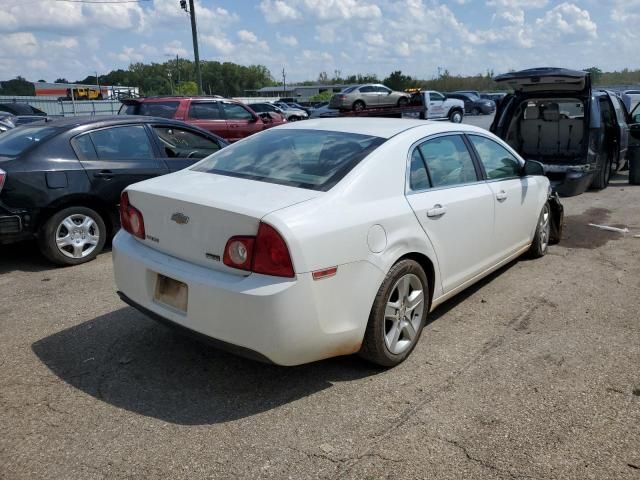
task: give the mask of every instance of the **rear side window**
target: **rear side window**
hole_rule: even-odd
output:
[[[153,150],[144,126],[140,125],[127,125],[127,126],[107,128],[89,133],[99,160],[130,159],[151,159],[155,157]]]
[[[520,174],[521,166],[519,161],[506,149],[494,141],[485,137],[473,135],[469,135],[469,138],[476,150],[486,173],[488,179],[500,179],[518,177]]]
[[[179,106],[179,101],[164,101],[162,102],[146,102],[130,104],[123,104],[119,111],[119,114],[152,116],[166,118],[173,118]]]
[[[457,185],[479,181],[471,156],[462,138],[458,135],[450,135],[429,140],[421,145],[419,148],[428,168],[433,187],[444,187]]]
[[[224,119],[223,118],[218,102],[203,102],[201,103],[191,103],[189,110],[189,117],[193,119],[214,120]]]
[[[358,90],[362,93],[370,93],[375,92],[375,87],[371,86],[365,86],[363,87],[362,87]]]
[[[297,129],[293,130],[283,130],[273,129],[250,137],[240,142],[227,147],[196,165],[193,170],[315,190],[326,191],[336,184],[363,159],[383,143],[385,139],[373,136],[331,131]]]
[[[97,154],[91,139],[90,134],[85,134],[75,137],[72,141],[72,145],[76,153],[80,160],[93,160],[97,159]]]
[[[254,117],[250,112],[240,105],[236,104],[227,103],[223,103],[222,105],[225,113],[226,119],[233,120],[250,120],[254,118]]]
[[[54,134],[59,130],[55,127],[45,126],[32,127],[24,126],[7,131],[0,136],[0,156],[6,156],[11,157],[20,155],[29,148],[43,142]]]
[[[418,148],[415,148],[412,154],[410,168],[410,176],[409,181],[411,190],[416,191],[424,190],[430,188],[430,183],[424,161]]]
[[[221,149],[218,143],[201,135],[184,129],[173,127],[153,127],[154,131],[157,135],[168,158],[203,158]]]

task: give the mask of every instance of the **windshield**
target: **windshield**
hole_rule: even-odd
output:
[[[57,132],[59,128],[48,126],[23,126],[11,130],[5,133],[0,136],[0,156],[14,157],[20,155],[27,149],[32,146],[42,142]]]
[[[194,166],[193,170],[315,190],[327,191],[336,184],[364,158],[385,141],[385,139],[373,136],[331,131],[294,129],[275,130],[266,131],[230,146],[211,156]]]

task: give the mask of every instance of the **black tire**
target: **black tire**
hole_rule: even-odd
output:
[[[51,262],[61,266],[69,266],[81,264],[91,261],[103,250],[108,232],[104,220],[96,211],[90,208],[79,206],[74,206],[63,209],[51,216],[42,226],[39,232],[38,241],[41,252]],[[74,221],[83,218],[90,218],[95,226],[88,227],[88,232],[97,237],[95,245],[79,245],[83,250],[82,256],[73,257],[64,254],[61,250],[66,250],[71,256],[74,249],[74,244],[59,248],[57,244],[58,237],[66,232],[70,235],[78,235],[78,242],[84,242],[85,238],[80,232],[74,233],[68,231],[63,222],[70,217],[74,217]],[[77,224],[79,230],[83,230],[82,225]]]
[[[405,259],[395,264],[384,279],[375,298],[371,311],[366,329],[362,346],[359,355],[372,363],[385,367],[392,367],[398,365],[408,357],[418,343],[427,315],[429,307],[429,289],[427,277],[421,266],[413,260]],[[406,311],[406,304],[397,297],[397,302],[402,305],[396,313],[397,326],[405,322],[405,327],[400,329],[400,335],[397,342],[401,340],[405,334],[407,324],[411,323],[411,329],[414,333],[413,339],[403,341],[409,341],[401,352],[393,353],[388,346],[385,337],[393,330],[394,321],[387,318],[386,311],[387,303],[391,301],[395,294],[399,295],[398,282],[406,278],[417,279],[422,286],[422,313]],[[406,321],[406,314],[415,315],[410,322]],[[398,319],[398,314],[401,310],[403,315],[402,319]],[[410,293],[416,293],[415,288]],[[415,326],[419,319],[419,326]]]
[[[599,168],[594,177],[591,184],[591,188],[599,190],[605,189],[608,185],[611,177],[611,172],[612,164],[611,159],[607,156],[602,166]]]
[[[631,152],[629,156],[628,164],[629,168],[629,183],[635,185],[640,185],[640,148],[634,148]]]
[[[300,117],[294,115],[290,117],[289,117],[288,121],[291,122],[299,121],[300,119]]]
[[[398,100],[397,105],[399,107],[405,107],[407,106],[409,102],[407,98],[406,97],[402,97]]]
[[[549,203],[547,201],[541,211],[534,235],[533,241],[529,250],[529,254],[530,258],[539,258],[544,256],[547,252],[551,235],[551,231],[552,215]]]
[[[453,123],[461,123],[463,119],[463,112],[459,110],[455,110],[449,113],[449,121]]]
[[[475,107],[473,107],[470,113],[472,114],[470,115],[480,115],[481,112],[479,108]]]
[[[358,100],[354,102],[352,107],[353,111],[361,111],[365,109],[366,108],[366,104],[361,100]]]

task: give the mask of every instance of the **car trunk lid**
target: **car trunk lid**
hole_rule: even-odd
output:
[[[513,88],[515,92],[524,92],[522,93],[550,91],[557,92],[571,92],[584,94],[588,94],[591,87],[590,76],[588,72],[571,70],[560,68],[536,68],[502,74],[495,77],[494,81],[500,84],[507,85]]]
[[[184,170],[179,172],[133,185],[128,190],[130,203],[143,214],[146,237],[144,243],[150,247],[175,257],[203,266],[247,276],[247,272],[228,267],[222,261],[225,246],[230,237],[241,235],[256,236],[261,218],[272,212],[320,196],[323,192],[202,172]]]

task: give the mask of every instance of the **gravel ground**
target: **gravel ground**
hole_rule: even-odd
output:
[[[0,479],[200,478],[345,479],[640,479],[640,237],[640,187],[628,185],[622,175],[606,190],[563,200],[566,212],[565,239],[540,260],[513,262],[432,313],[417,348],[407,362],[392,370],[379,370],[351,356],[289,369],[266,365],[228,355],[176,335],[121,303],[115,294],[109,251],[87,265],[64,269],[51,268],[29,244],[0,248]],[[588,227],[588,223],[628,226],[632,233],[624,235]]]

